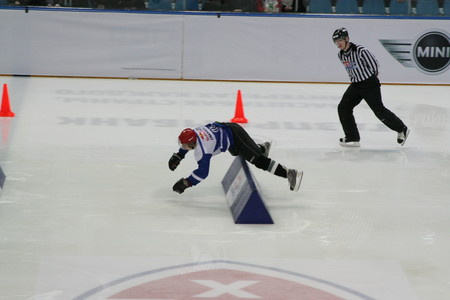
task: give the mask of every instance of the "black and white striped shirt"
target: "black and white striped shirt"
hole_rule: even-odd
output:
[[[373,76],[377,76],[379,71],[379,64],[377,60],[373,54],[363,46],[350,43],[350,48],[346,51],[341,50],[338,54],[340,60],[344,66],[350,78],[351,82],[360,82],[365,80]]]

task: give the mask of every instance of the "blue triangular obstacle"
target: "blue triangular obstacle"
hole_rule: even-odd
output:
[[[3,188],[3,187],[5,180],[6,177],[1,168],[0,166],[0,193],[1,191]]]
[[[253,175],[251,172],[247,163],[242,156],[237,156],[231,165],[224,178],[222,183],[230,209],[236,224],[272,224],[274,223],[269,213],[257,188],[257,185]]]

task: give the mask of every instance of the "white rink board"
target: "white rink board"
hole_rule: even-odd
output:
[[[272,15],[222,14],[192,14],[134,13],[32,9],[26,14],[23,10],[0,10],[0,27],[13,29],[0,31],[1,74],[98,77],[194,79],[314,82],[348,82],[347,74],[337,58],[337,49],[330,39],[335,28],[347,27],[352,41],[362,44],[374,53],[381,65],[380,80],[386,83],[423,83],[450,84],[450,73],[447,68],[441,74],[428,74],[415,67],[406,67],[394,58],[382,45],[380,40],[409,41],[411,48],[424,33],[437,30],[447,36],[450,31],[450,18],[421,19],[378,17],[327,16],[319,15],[281,17]],[[445,59],[450,60],[450,51],[444,51]]]
[[[333,44],[331,37],[336,28],[346,27],[349,31],[351,41],[365,46],[375,54],[381,65],[380,78],[382,82],[405,83],[450,83],[450,71],[436,75],[425,74],[416,68],[405,67],[394,58],[380,43],[379,39],[408,40],[413,42],[425,32],[436,29],[450,31],[450,20],[424,20],[337,18],[271,18],[239,17],[201,18],[189,16],[186,22],[185,56],[184,61],[185,70],[184,74],[185,78],[240,79],[325,82],[348,82],[347,74],[337,57],[338,48]]]

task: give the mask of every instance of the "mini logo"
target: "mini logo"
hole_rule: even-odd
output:
[[[415,40],[380,40],[381,43],[390,54],[398,61],[406,67],[415,67],[426,74],[435,75],[440,74],[446,71],[450,64],[450,39],[448,34],[440,30],[433,30],[425,33]]]

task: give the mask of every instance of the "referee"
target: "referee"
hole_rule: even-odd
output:
[[[340,139],[340,145],[352,147],[360,147],[360,137],[353,113],[353,109],[364,99],[379,120],[389,128],[398,133],[397,140],[398,144],[404,145],[409,134],[409,130],[405,124],[393,113],[383,105],[379,80],[377,76],[379,72],[379,66],[378,62],[372,53],[368,51],[365,47],[349,42],[348,31],[344,28],[339,28],[334,32],[332,37],[333,41],[340,50],[338,56],[345,68],[352,82],[345,92],[338,106],[338,110],[339,118],[346,137]]]

